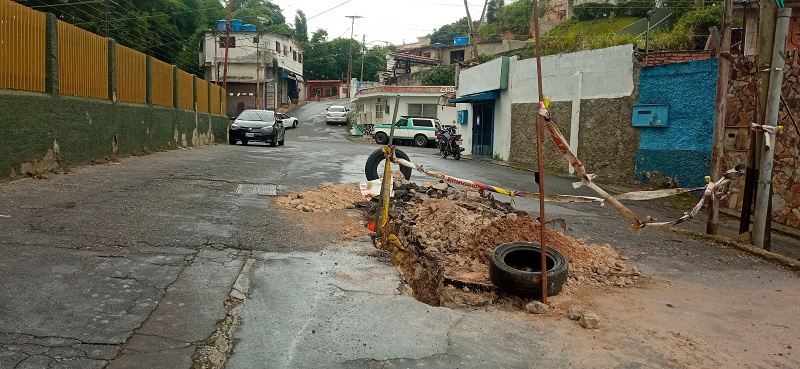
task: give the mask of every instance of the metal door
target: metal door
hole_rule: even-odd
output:
[[[473,103],[472,147],[472,156],[493,157],[493,126],[494,100],[483,103]]]

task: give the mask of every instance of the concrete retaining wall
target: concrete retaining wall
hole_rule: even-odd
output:
[[[98,159],[117,157],[187,146],[196,146],[226,141],[228,117],[171,108],[137,104],[118,103],[102,100],[36,93],[0,90],[0,133],[0,181],[7,181],[25,176],[41,174],[61,168],[85,164]]]

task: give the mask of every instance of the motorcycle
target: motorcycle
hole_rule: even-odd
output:
[[[442,158],[447,158],[448,155],[452,155],[455,160],[460,160],[461,152],[465,149],[459,146],[463,142],[460,134],[456,134],[456,126],[448,126],[446,127],[437,127],[436,138],[436,143]]]

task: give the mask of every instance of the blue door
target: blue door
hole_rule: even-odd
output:
[[[472,156],[493,157],[493,132],[494,100],[489,100],[481,103],[473,103],[472,148]]]

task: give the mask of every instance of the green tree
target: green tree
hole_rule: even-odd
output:
[[[421,84],[425,86],[451,86],[455,85],[455,68],[451,66],[446,66],[442,67],[439,67],[435,69],[421,80]]]
[[[326,30],[322,29],[319,29],[313,33],[310,41],[312,44],[323,43],[327,41],[328,34]]]
[[[490,0],[487,6],[487,10],[486,19],[488,24],[494,23],[495,19],[496,12],[501,8],[505,6],[504,0]]]
[[[526,38],[529,32],[529,23],[532,16],[532,2],[529,0],[520,0],[503,7],[498,10],[495,17],[495,21],[493,25],[497,33],[508,33]]]
[[[469,35],[469,28],[467,22],[467,18],[464,17],[456,22],[442,26],[437,30],[433,32],[430,36],[431,43],[452,44],[454,37],[461,37]]]
[[[308,36],[308,32],[306,16],[302,10],[297,10],[294,22],[295,30],[295,34],[298,40],[302,43],[306,43],[309,41]]]

